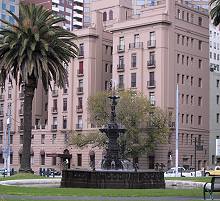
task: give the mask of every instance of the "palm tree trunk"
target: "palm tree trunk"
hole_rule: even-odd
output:
[[[20,172],[33,172],[31,168],[31,146],[32,128],[32,103],[36,86],[36,81],[34,78],[30,77],[28,83],[25,84],[24,95],[24,125],[23,144],[23,148],[21,160],[21,165],[19,171]]]

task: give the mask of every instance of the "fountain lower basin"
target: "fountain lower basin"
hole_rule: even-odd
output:
[[[127,189],[154,189],[165,188],[164,173],[155,171],[136,171],[138,172],[133,171],[103,170],[99,171],[71,170],[63,170],[62,174],[61,187],[69,188],[67,187],[76,188],[98,188]]]

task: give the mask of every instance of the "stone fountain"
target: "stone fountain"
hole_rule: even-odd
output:
[[[147,189],[151,188],[165,188],[164,173],[157,171],[140,171],[142,170],[137,171],[134,167],[132,170],[125,170],[124,166],[119,154],[119,146],[117,140],[120,134],[125,133],[126,129],[122,126],[116,122],[116,114],[115,109],[117,104],[117,100],[119,97],[112,94],[110,98],[112,102],[111,105],[111,110],[110,121],[107,125],[103,126],[100,130],[101,132],[106,134],[108,138],[108,144],[105,157],[102,161],[101,166],[101,170],[70,170],[63,170],[62,173],[61,187],[86,188],[143,188]]]

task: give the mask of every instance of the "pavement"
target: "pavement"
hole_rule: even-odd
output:
[[[196,200],[203,200],[202,194],[202,190],[201,192],[201,196],[199,197],[182,197],[178,196],[166,197],[114,197],[96,196],[98,197],[90,196],[39,196],[9,195],[5,195],[0,192],[0,200],[3,199],[13,199],[17,201],[20,200],[55,200],[53,201],[58,200],[66,201],[70,200],[77,201],[170,201],[181,200],[179,201],[191,200],[195,201]],[[0,181],[0,185],[26,186],[47,187],[59,187],[61,179],[59,178],[55,178],[51,179],[34,179],[16,180]],[[167,180],[166,183],[166,188],[186,189],[197,188],[201,188],[205,184],[202,182],[180,181],[177,181]],[[220,196],[215,196],[214,194],[215,199],[213,200],[220,200]],[[206,199],[209,200],[211,199]]]

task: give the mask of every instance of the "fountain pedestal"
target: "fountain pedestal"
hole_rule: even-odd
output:
[[[100,130],[101,132],[106,134],[108,138],[108,145],[106,151],[107,152],[105,157],[102,161],[102,165],[101,166],[102,170],[98,171],[69,170],[63,170],[62,174],[61,187],[86,188],[165,188],[164,174],[163,172],[149,171],[127,171],[123,170],[123,165],[119,155],[119,146],[117,140],[120,134],[122,134],[126,131],[123,127],[116,123],[116,116],[115,107],[117,104],[116,100],[120,97],[114,96],[108,97],[112,100],[111,109],[111,115],[110,122],[102,128]]]

